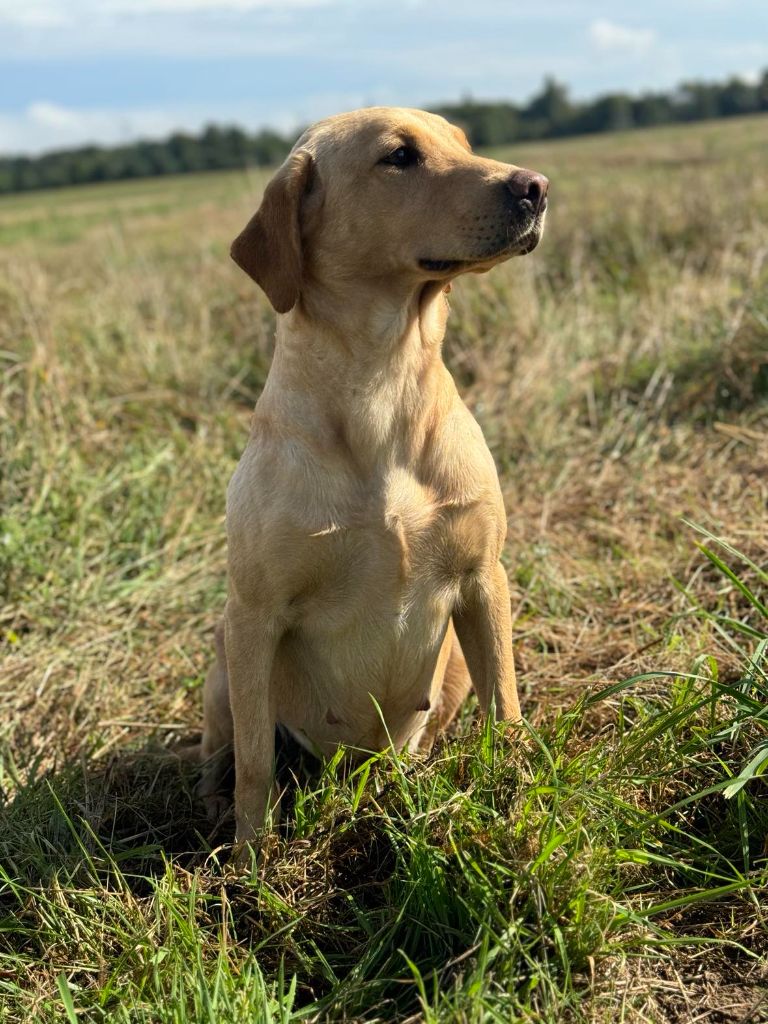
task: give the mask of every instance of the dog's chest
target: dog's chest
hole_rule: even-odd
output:
[[[382,480],[380,486],[345,503],[343,518],[329,529],[316,531],[312,574],[317,583],[312,592],[311,607],[305,608],[305,622],[310,629],[339,633],[356,626],[374,635],[377,631],[394,629],[402,634],[410,628],[428,632],[442,629],[466,579],[480,570],[487,557],[496,528],[492,503],[481,500],[460,502],[403,470],[391,470]]]
[[[382,521],[372,523],[374,532],[380,532],[384,549],[397,555],[400,580],[407,590],[424,586],[439,590],[454,590],[467,575],[476,571],[482,562],[488,545],[488,518],[481,502],[458,501],[455,496],[443,493],[433,486],[420,483],[411,473],[401,472],[390,475],[386,489]]]

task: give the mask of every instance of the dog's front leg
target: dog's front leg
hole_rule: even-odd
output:
[[[496,562],[490,570],[471,579],[463,586],[460,604],[453,614],[453,620],[483,714],[487,714],[493,700],[497,720],[519,721],[521,716],[515,676],[511,634],[511,615],[509,591],[505,572],[500,562]]]
[[[271,683],[273,661],[280,637],[279,632],[265,617],[262,610],[250,607],[230,598],[227,605],[225,621],[225,641],[230,697],[234,729],[235,778],[236,860],[241,863],[248,861],[248,847],[264,828],[268,811],[273,809],[274,740],[276,720],[274,695]]]

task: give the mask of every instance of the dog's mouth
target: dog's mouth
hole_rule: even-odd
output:
[[[490,252],[470,258],[458,259],[439,259],[423,258],[418,261],[421,269],[431,273],[454,274],[517,256],[527,255],[537,247],[543,235],[545,204],[524,230],[513,239],[507,240],[504,245]]]
[[[432,272],[436,272],[440,273],[456,271],[466,264],[467,261],[457,260],[446,260],[420,259],[419,264],[422,269]]]

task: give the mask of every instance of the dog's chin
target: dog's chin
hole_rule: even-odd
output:
[[[544,218],[541,216],[536,218],[524,232],[516,236],[514,240],[506,243],[503,248],[472,257],[466,257],[462,259],[419,259],[419,265],[422,270],[439,276],[451,276],[461,273],[488,269],[515,256],[527,255],[537,247],[543,235]]]
[[[524,238],[516,249],[509,254],[512,256],[527,255],[533,251],[538,245],[541,240],[544,231],[540,229],[531,233]]]
[[[468,261],[464,260],[449,259],[431,259],[423,258],[418,261],[420,269],[437,274],[449,274],[459,272],[467,266]]]

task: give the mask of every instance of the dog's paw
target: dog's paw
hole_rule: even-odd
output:
[[[206,816],[209,822],[213,824],[217,824],[221,822],[231,814],[232,810],[232,803],[230,798],[226,794],[217,792],[213,793],[208,793],[198,790],[198,796],[201,800],[205,808]]]
[[[199,764],[202,760],[202,743],[199,741],[195,743],[175,746],[169,752],[181,761],[191,764]]]
[[[250,840],[240,841],[235,843],[230,861],[230,865],[237,874],[254,873],[262,863],[264,858],[262,846],[260,838],[255,838]]]

